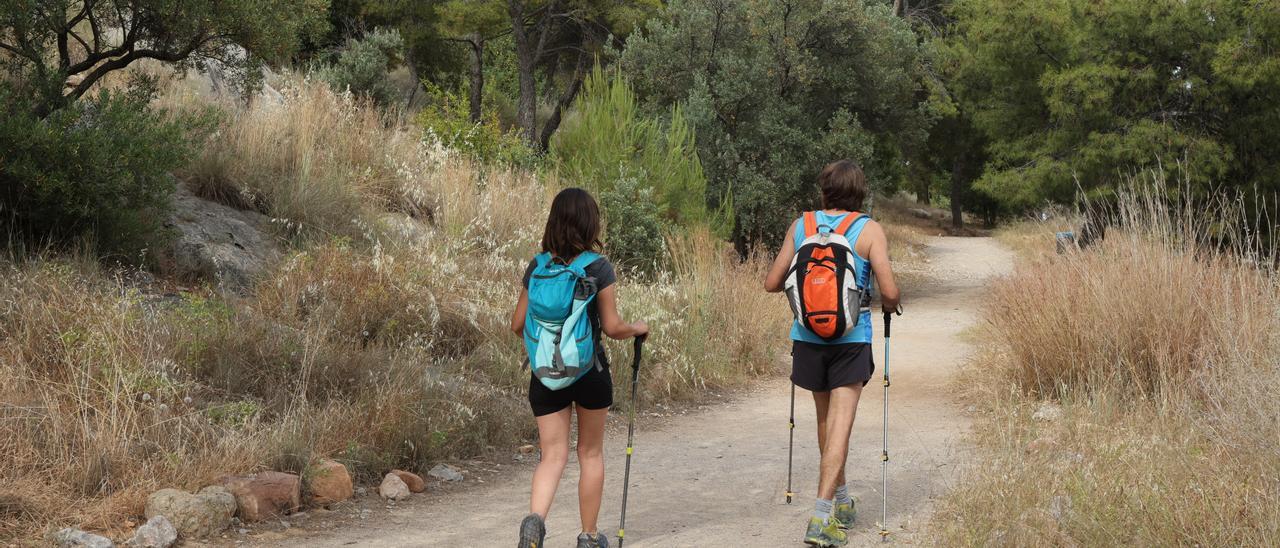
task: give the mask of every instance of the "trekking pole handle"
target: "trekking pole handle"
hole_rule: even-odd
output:
[[[645,335],[638,335],[634,338],[633,347],[633,369],[638,369],[640,364],[643,345],[648,335],[644,334]]]
[[[890,338],[892,316],[895,314],[901,316],[903,311],[901,305],[902,304],[898,304],[893,311],[883,311],[884,327],[884,335],[886,338]]]

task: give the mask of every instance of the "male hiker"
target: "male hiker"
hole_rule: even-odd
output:
[[[764,282],[766,292],[786,292],[796,318],[791,329],[793,365],[791,379],[795,385],[812,392],[816,408],[818,437],[821,454],[820,474],[814,516],[809,520],[804,543],[821,547],[841,546],[847,543],[846,530],[856,517],[856,509],[845,482],[845,466],[849,439],[861,391],[873,374],[870,292],[872,274],[879,289],[883,310],[895,310],[900,298],[890,265],[887,240],[882,227],[860,212],[868,192],[866,177],[857,163],[844,159],[828,165],[817,178],[823,210],[806,213],[793,222]]]

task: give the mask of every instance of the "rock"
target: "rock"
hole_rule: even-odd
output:
[[[1026,449],[1026,454],[1043,454],[1056,448],[1058,444],[1053,438],[1047,437],[1040,437],[1027,444]]]
[[[406,484],[400,477],[393,473],[387,473],[379,487],[379,494],[384,498],[392,500],[403,500],[409,498],[410,494],[409,488]]]
[[[53,537],[54,545],[60,548],[114,548],[114,543],[108,538],[73,528],[63,528],[55,533]]]
[[[209,486],[194,494],[174,489],[163,489],[150,495],[146,501],[145,514],[149,519],[158,516],[167,517],[181,537],[188,538],[201,538],[222,532],[229,527],[236,510],[236,498],[222,486]]]
[[[212,280],[224,291],[243,291],[270,266],[280,259],[281,253],[277,244],[269,235],[271,230],[269,219],[257,213],[239,210],[196,196],[179,183],[172,201],[172,213],[166,225],[177,233],[172,246],[165,255],[166,262],[176,276]]]
[[[1040,406],[1032,415],[1032,419],[1037,421],[1052,422],[1059,420],[1063,415],[1063,410],[1060,405],[1049,402],[1043,402]]]
[[[930,219],[932,216],[930,212],[924,209],[916,208],[907,209],[909,213],[918,218],[926,219]]]
[[[359,487],[355,489],[355,494],[358,496],[363,497],[367,495],[367,489],[364,487]]]
[[[323,459],[311,468],[308,475],[311,495],[313,503],[322,505],[340,502],[351,498],[354,493],[352,478],[344,465],[333,460]]]
[[[156,515],[136,530],[132,538],[128,541],[127,546],[134,548],[168,548],[177,542],[178,532],[169,520],[163,515]]]
[[[399,477],[406,485],[411,493],[423,493],[426,489],[426,484],[422,477],[410,472],[399,470],[392,470],[390,473]]]
[[[456,468],[448,464],[440,463],[433,467],[428,473],[428,475],[437,479],[444,481],[453,482],[462,481],[464,478],[463,474]]]
[[[536,447],[530,444],[526,444],[518,448],[518,453],[524,455],[528,455],[532,454],[536,451]]]
[[[267,471],[250,476],[228,476],[221,479],[222,485],[235,496],[237,504],[237,516],[245,522],[254,522],[287,514],[301,507],[301,479],[298,475],[280,472]]]

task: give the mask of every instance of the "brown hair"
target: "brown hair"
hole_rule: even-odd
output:
[[[564,260],[570,260],[585,251],[598,249],[603,246],[599,239],[601,225],[599,209],[596,202],[588,192],[580,188],[567,188],[558,193],[552,203],[541,244],[542,251],[549,252],[555,257]]]
[[[819,175],[817,179],[818,186],[821,192],[823,209],[839,209],[849,211],[861,211],[865,199],[868,193],[868,189],[866,177],[861,167],[854,161],[843,159],[828,164]]]

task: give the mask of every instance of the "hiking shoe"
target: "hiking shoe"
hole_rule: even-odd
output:
[[[577,548],[608,548],[608,543],[606,537],[600,533],[596,533],[594,536],[584,532],[577,537]]]
[[[520,531],[520,539],[517,548],[543,548],[546,531],[543,519],[537,513],[532,513],[525,517],[521,524]]]
[[[852,500],[847,504],[841,504],[837,503],[834,507],[832,517],[838,520],[841,529],[847,529],[855,522],[857,514],[856,506],[856,502]]]
[[[841,522],[837,519],[828,519],[826,523],[816,517],[811,517],[804,540],[805,544],[826,548],[832,548],[847,545],[847,534],[840,529]]]

